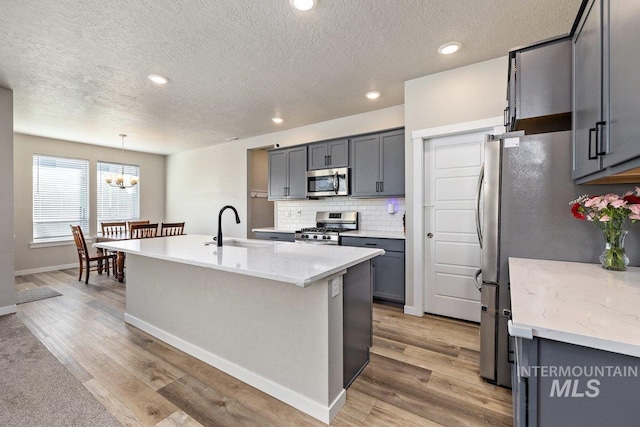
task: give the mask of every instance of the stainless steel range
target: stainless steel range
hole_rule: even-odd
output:
[[[346,212],[316,212],[316,227],[304,228],[295,232],[295,242],[338,245],[341,232],[358,230],[358,213],[354,211],[348,211]]]

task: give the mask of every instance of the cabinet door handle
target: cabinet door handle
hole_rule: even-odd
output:
[[[508,128],[505,130],[509,131],[509,119],[510,121],[509,114],[509,107],[507,107],[504,109],[503,116],[504,122],[504,126]]]
[[[377,243],[365,243],[366,246],[377,246]]]
[[[380,192],[381,192],[385,191],[383,189],[383,181],[380,181]]]
[[[332,161],[331,159],[331,155],[326,156],[328,157],[328,165],[331,165]]]
[[[595,128],[591,128],[589,129],[588,146],[588,159],[591,160],[597,159],[597,154],[595,155],[592,154],[593,150],[592,149],[593,146],[592,141],[592,132],[596,132],[598,130]]]
[[[607,153],[601,145],[604,141],[604,138],[600,139],[599,137],[601,132],[600,127],[606,125],[606,121],[598,121],[600,122],[596,122],[596,140],[595,144],[596,148],[596,154],[597,156],[606,155]]]
[[[328,165],[328,157],[326,154],[324,157],[324,164],[327,165]]]
[[[380,192],[379,191],[380,182],[376,182],[376,192]]]

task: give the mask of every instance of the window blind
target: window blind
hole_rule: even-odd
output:
[[[110,175],[114,176],[121,173],[123,165],[104,162],[97,162],[97,229],[101,230],[101,223],[115,221],[138,220],[140,216],[140,201],[139,192],[140,184],[127,189],[122,189],[110,186],[106,182],[106,177]],[[139,177],[139,166],[133,165],[124,165],[124,174],[126,175]]]
[[[89,164],[88,160],[56,157],[34,154],[33,159],[33,240],[53,239],[73,236],[69,225],[80,225],[85,234],[89,233],[89,191],[88,186]]]

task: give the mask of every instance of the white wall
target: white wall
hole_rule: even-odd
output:
[[[366,113],[342,118],[215,146],[169,155],[167,161],[167,217],[173,220],[186,221],[189,226],[188,232],[214,235],[217,231],[217,218],[219,210],[225,205],[230,204],[238,209],[242,223],[236,226],[232,213],[226,212],[223,219],[223,231],[225,236],[246,237],[247,205],[247,149],[272,146],[277,143],[283,147],[321,140],[400,127],[404,125],[404,107],[401,105]]]
[[[411,135],[413,131],[501,116],[506,104],[506,95],[508,63],[507,56],[416,79],[405,82],[405,160],[406,182],[407,236],[406,248],[407,270],[406,306],[414,306],[414,279],[413,270],[415,261],[422,264],[423,260],[415,260],[413,252],[414,240],[422,236],[412,236],[413,222],[412,213],[414,204],[413,197],[414,185],[422,185],[423,176],[414,176],[413,167],[413,151]]]
[[[39,154],[87,159],[90,163],[89,175],[90,189],[90,234],[94,235],[98,231],[96,222],[97,212],[97,201],[95,181],[97,174],[97,161],[122,162],[121,150],[92,145],[15,133],[14,137],[15,145],[14,167],[15,215],[15,253],[16,257],[15,268],[17,274],[48,270],[72,264],[77,265],[77,253],[72,239],[68,245],[61,246],[31,248],[32,236],[32,160],[33,154]],[[127,163],[140,165],[140,214],[142,219],[148,219],[153,222],[165,222],[165,156],[131,151],[125,151]],[[186,232],[190,232],[187,224]]]
[[[14,178],[13,173],[13,94],[11,90],[0,88],[0,218],[2,222],[0,226],[0,315],[15,311],[14,249],[14,231],[13,208],[14,204],[13,189]]]

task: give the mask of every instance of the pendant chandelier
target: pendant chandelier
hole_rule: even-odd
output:
[[[124,140],[127,135],[125,134],[118,135],[122,138],[122,146],[121,150],[122,154],[121,173],[114,176],[110,175],[106,175],[106,183],[111,186],[116,188],[125,189],[130,188],[138,184],[139,178],[135,176],[124,175],[124,162],[125,158],[124,149]]]

